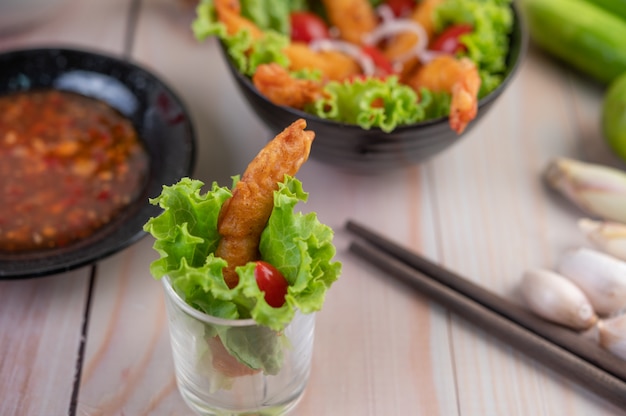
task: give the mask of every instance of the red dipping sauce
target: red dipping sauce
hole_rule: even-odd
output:
[[[88,237],[109,222],[125,207],[139,196],[146,180],[149,167],[149,157],[131,122],[110,106],[95,99],[68,92],[46,90],[10,94],[0,98],[0,252],[19,252],[62,247]]]

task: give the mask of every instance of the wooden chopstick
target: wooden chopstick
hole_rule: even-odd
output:
[[[536,317],[521,307],[422,257],[402,247],[358,223],[350,220],[345,227],[370,244],[353,241],[350,246],[350,251],[401,281],[424,294],[501,340],[506,342],[571,380],[592,391],[622,408],[626,408],[626,362],[599,347],[594,343],[575,332]]]

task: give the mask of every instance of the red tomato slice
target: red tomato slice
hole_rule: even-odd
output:
[[[396,17],[401,17],[409,15],[413,10],[416,4],[414,0],[387,0],[385,3],[392,11]]]
[[[309,43],[314,40],[319,39],[324,39],[329,38],[329,33],[328,28],[323,19],[313,13],[305,12],[292,12],[290,16],[291,22],[291,39],[294,41]]]
[[[431,46],[431,50],[439,51],[450,54],[454,54],[465,51],[466,47],[460,41],[460,37],[465,34],[473,32],[472,26],[465,24],[460,24],[458,25],[453,25],[447,28],[436,38],[434,40]]]
[[[259,289],[265,293],[265,301],[271,306],[276,308],[282,306],[285,301],[285,297],[287,293],[288,283],[280,271],[270,264],[263,261],[257,261],[255,269],[255,278]]]
[[[383,77],[393,74],[395,72],[391,63],[381,51],[377,48],[373,46],[363,46],[362,51],[369,56],[372,60],[376,68],[376,75]]]

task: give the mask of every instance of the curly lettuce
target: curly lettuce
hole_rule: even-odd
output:
[[[395,75],[384,79],[372,78],[341,82],[329,82],[326,86],[326,97],[318,100],[305,110],[320,117],[344,123],[357,124],[366,130],[376,126],[387,133],[393,130],[398,126],[409,124],[424,120],[431,114],[429,110],[433,104],[433,95],[427,90],[422,90],[420,96],[411,88],[400,83]],[[442,97],[438,103],[445,102],[446,98]]]
[[[509,36],[513,28],[514,17],[511,6],[512,0],[446,0],[435,8],[433,16],[435,27],[438,32],[451,25],[458,24],[470,24],[473,28],[472,32],[461,36],[460,41],[467,47],[467,52],[462,53],[476,63],[481,79],[481,88],[479,92],[480,99],[496,88],[503,80],[507,69],[506,60],[509,49]]]
[[[254,40],[248,31],[244,30],[232,35],[228,34],[223,23],[218,20],[215,8],[211,0],[205,0],[199,4],[196,10],[197,16],[192,25],[192,29],[196,38],[201,41],[214,35],[222,41],[235,68],[244,75],[251,76],[255,73],[257,67],[262,64],[275,62],[285,67],[289,66],[289,61],[283,51],[290,41],[287,36],[272,29],[268,29],[265,36],[260,39]]]
[[[232,194],[231,190],[213,183],[211,190],[202,195],[201,188],[204,184],[200,181],[185,178],[172,186],[164,186],[161,195],[150,201],[164,210],[160,215],[149,220],[143,228],[155,238],[154,248],[161,257],[150,264],[151,275],[158,279],[168,275],[176,292],[191,306],[210,315],[228,319],[240,319],[251,318],[263,325],[280,332],[292,319],[296,309],[308,314],[321,309],[327,290],[338,277],[341,267],[340,263],[331,261],[335,253],[332,230],[319,222],[315,213],[305,215],[294,212],[295,204],[308,198],[299,180],[286,175],[284,183],[280,183],[274,197],[274,208],[260,241],[261,258],[275,266],[284,276],[290,284],[284,305],[278,308],[270,306],[264,299],[264,294],[258,287],[254,274],[255,262],[237,268],[240,283],[231,290],[223,280],[222,270],[227,261],[213,255],[220,238],[217,228],[217,220],[221,206]]]

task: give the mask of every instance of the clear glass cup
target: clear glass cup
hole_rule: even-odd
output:
[[[164,287],[171,344],[178,388],[185,401],[198,415],[284,415],[294,408],[304,392],[310,373],[314,336],[315,315],[297,312],[292,322],[280,333],[259,325],[253,319],[229,320],[207,315],[189,306],[172,288],[169,278],[162,278]],[[265,370],[255,370],[240,361],[254,364],[262,362]]]

